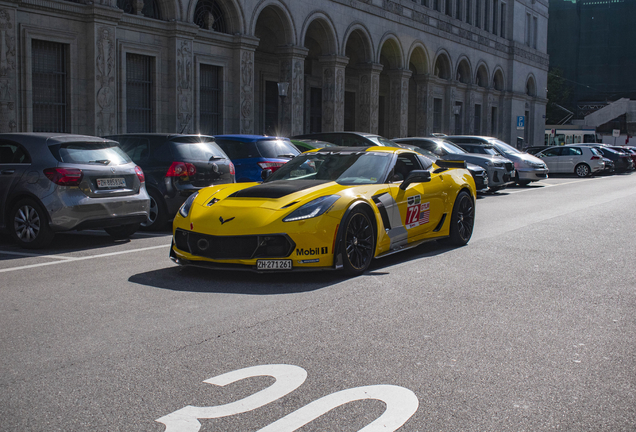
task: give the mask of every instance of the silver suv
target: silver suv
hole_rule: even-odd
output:
[[[26,248],[40,248],[49,244],[53,239],[55,232],[82,229],[103,229],[115,239],[125,239],[131,236],[148,217],[149,198],[145,188],[144,174],[118,146],[115,141],[89,136],[53,133],[12,133],[0,135],[0,228],[7,229],[18,244]]]

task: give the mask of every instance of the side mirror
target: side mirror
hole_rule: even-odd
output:
[[[424,170],[414,170],[409,173],[407,178],[400,184],[399,188],[404,190],[412,183],[420,183],[429,182],[431,179],[431,172]]]
[[[270,169],[263,169],[261,172],[261,178],[264,182],[272,173],[272,170]]]

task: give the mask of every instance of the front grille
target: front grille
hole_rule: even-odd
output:
[[[508,163],[510,162],[506,163],[505,162],[505,167],[507,171],[512,171],[514,167],[513,163]]]
[[[264,258],[277,258],[290,256],[296,245],[286,234],[239,236],[213,236],[177,229],[175,233],[175,241],[177,248],[195,255],[213,259],[241,259]]]

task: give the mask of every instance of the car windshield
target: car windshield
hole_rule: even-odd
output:
[[[375,143],[379,146],[400,147],[393,141],[388,139],[381,136],[368,136],[366,137]]]
[[[490,140],[490,143],[494,146],[500,151],[505,154],[519,154],[523,152],[521,152],[515,148],[504,142],[499,140]]]
[[[303,154],[293,159],[272,174],[265,182],[284,180],[321,180],[334,181],[343,185],[366,184],[376,184],[382,182],[386,176],[391,159],[392,153],[368,152],[336,153],[325,152],[314,152]]]
[[[442,141],[439,145],[445,149],[448,153],[459,154],[466,154],[467,152],[463,149],[460,147],[449,141]]]
[[[59,162],[68,163],[106,165],[120,165],[132,162],[128,155],[120,148],[116,142],[72,142],[49,146],[50,151]]]
[[[183,143],[174,142],[177,155],[181,158],[188,161],[208,161],[214,159],[227,159],[227,156],[220,147],[213,142]]]
[[[301,153],[290,141],[280,140],[262,140],[256,142],[256,146],[261,156],[265,158],[276,158],[285,157],[292,158]]]

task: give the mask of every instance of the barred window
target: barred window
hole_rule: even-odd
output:
[[[33,39],[32,44],[32,94],[33,116],[33,132],[69,132],[67,94],[67,70],[68,66],[67,57],[67,45],[59,43]]]
[[[153,120],[153,109],[154,101],[152,96],[154,88],[153,75],[153,58],[148,56],[127,53],[126,58],[126,123],[128,133],[143,132],[153,132],[154,127]]]
[[[201,65],[200,72],[200,133],[214,135],[222,133],[221,121],[222,117],[222,94],[221,90],[222,74],[222,68],[217,66]]]

